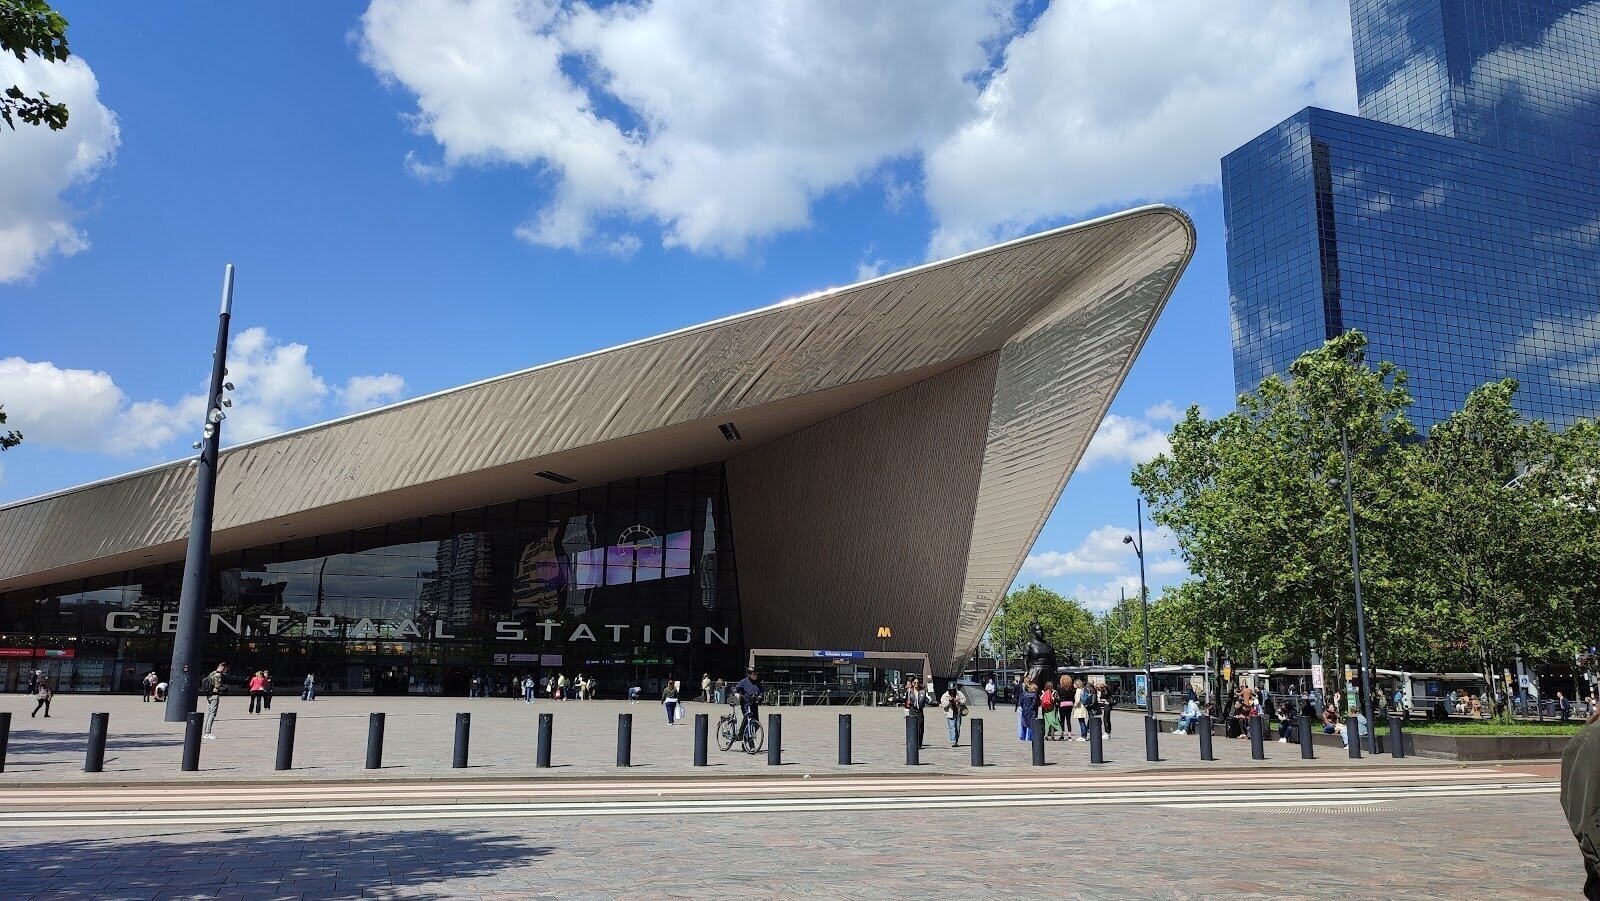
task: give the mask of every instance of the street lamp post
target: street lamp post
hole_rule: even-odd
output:
[[[1138,539],[1131,535],[1124,535],[1124,544],[1131,544],[1139,561],[1141,612],[1143,632],[1143,662],[1145,674],[1146,702],[1145,726],[1147,759],[1152,761],[1160,758],[1155,746],[1154,689],[1150,660],[1148,616],[1148,595],[1146,583],[1142,528],[1142,500],[1136,499],[1136,508]]]
[[[1377,754],[1376,731],[1373,716],[1368,654],[1361,587],[1360,563],[1352,488],[1352,469],[1346,430],[1342,424],[1340,430],[1340,443],[1344,466],[1343,495],[1347,513],[1353,580],[1361,674],[1360,679],[1363,697],[1362,711],[1366,719],[1368,734],[1368,751],[1373,754]]]
[[[215,490],[220,443],[221,422],[226,418],[223,408],[232,405],[223,392],[234,387],[226,380],[226,354],[235,268],[228,263],[225,268],[221,307],[202,437],[194,446],[200,452],[196,461],[197,477],[193,508],[169,676],[169,689],[164,716],[167,722],[183,722],[196,707],[201,665]]]

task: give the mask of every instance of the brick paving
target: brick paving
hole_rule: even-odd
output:
[[[590,777],[620,774],[614,764],[618,713],[633,714],[632,776],[715,776],[819,773],[904,774],[904,718],[896,708],[791,707],[767,709],[783,715],[783,766],[768,766],[765,753],[752,756],[710,748],[710,767],[693,768],[693,713],[709,713],[712,728],[726,707],[690,702],[690,718],[669,727],[659,703],[614,701],[524,702],[509,699],[332,697],[301,703],[296,695],[278,697],[271,712],[249,715],[246,696],[225,697],[215,740],[202,742],[201,771],[180,773],[183,725],[162,721],[163,706],[133,697],[60,694],[49,718],[29,719],[32,701],[21,695],[0,695],[0,710],[13,711],[10,748],[0,785],[189,781],[401,779],[451,777]],[[1151,765],[1144,758],[1141,714],[1118,710],[1105,749],[1107,764],[1093,769],[1114,772],[1147,769],[1254,767],[1380,767],[1439,763],[1415,758],[1397,761],[1385,756],[1352,762],[1341,749],[1319,748],[1315,762],[1301,761],[1297,746],[1269,742],[1266,761],[1250,761],[1248,741],[1216,739],[1217,763],[1200,762],[1196,737],[1162,733],[1163,763]],[[976,710],[985,723],[986,772],[1030,770],[1030,745],[1017,740],[1015,712]],[[967,723],[959,748],[949,748],[942,716],[928,716],[919,773],[971,773]],[[83,768],[90,714],[98,710],[111,713],[104,773],[85,774]],[[1049,742],[1046,751],[1052,780],[1073,769],[1088,769],[1088,742]],[[294,770],[274,772],[278,713],[297,713]],[[369,712],[387,712],[383,770],[363,769]],[[553,768],[534,769],[537,714],[554,713]],[[469,768],[451,769],[455,713],[472,713]],[[837,766],[837,715],[852,714],[853,766]]]
[[[109,828],[50,835],[23,833],[0,838],[0,885],[7,899],[162,899],[487,898],[497,899],[846,898],[1290,899],[1294,898],[1495,899],[1573,898],[1581,891],[1581,866],[1553,796],[1493,796],[1429,800],[1394,806],[1175,810],[1161,807],[749,814],[714,814],[633,821],[623,817],[387,824],[381,829],[240,826],[227,830],[170,828],[149,834]]]

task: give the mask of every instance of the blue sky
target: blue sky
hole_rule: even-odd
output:
[[[181,457],[197,433],[223,263],[238,266],[231,368],[240,392],[224,440],[239,441],[719,317],[1146,201],[1176,202],[1197,221],[1200,249],[1021,575],[1101,605],[1138,578],[1120,538],[1135,522],[1129,465],[1156,452],[1174,415],[1191,402],[1217,412],[1233,403],[1218,158],[1306,104],[1353,109],[1348,21],[1342,4],[1093,0],[1074,4],[575,4],[477,0],[180,8],[63,1],[74,61],[51,67],[0,60],[0,83],[45,88],[73,109],[67,131],[0,133],[0,402],[27,442],[0,458],[0,503]],[[1151,537],[1154,585],[1182,578],[1160,535]]]

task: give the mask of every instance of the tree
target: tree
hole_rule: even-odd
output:
[[[67,21],[44,0],[0,0],[0,50],[24,62],[30,52],[49,62],[65,61],[70,55],[66,38]],[[15,131],[17,119],[28,125],[45,125],[55,131],[66,127],[69,114],[65,104],[51,101],[44,91],[31,96],[15,84],[0,93],[0,118]]]
[[[1035,620],[1041,624],[1046,638],[1055,647],[1059,663],[1066,664],[1097,648],[1098,635],[1092,615],[1077,601],[1035,583],[1024,588],[1013,590],[1002,602],[990,625],[988,639],[989,649],[994,656],[1015,660],[1022,647],[1031,637],[1026,629]]]
[[[0,434],[0,451],[7,450],[21,443],[23,437],[20,433],[13,431],[7,431]],[[0,425],[4,425],[7,419],[2,406],[0,406]]]

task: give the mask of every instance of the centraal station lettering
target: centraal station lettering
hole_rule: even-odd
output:
[[[267,615],[248,620],[241,615],[210,614],[209,633],[290,638],[380,638],[430,640],[452,640],[458,637],[444,620],[432,620],[432,632],[425,634],[411,618],[393,622],[366,618],[341,623],[339,617]],[[508,641],[579,642],[608,640],[613,644],[662,642],[675,645],[693,644],[696,630],[686,625],[564,624],[549,619],[535,623],[508,620],[495,622],[491,638]],[[150,621],[131,611],[106,613],[105,630],[110,633],[149,634]],[[706,626],[700,631],[701,645],[730,645],[730,628]],[[178,614],[173,612],[161,616],[160,632],[168,634],[177,632]],[[597,628],[605,635],[605,640],[595,634]]]

